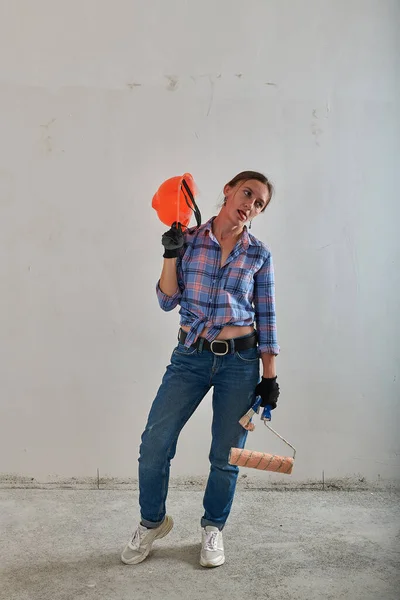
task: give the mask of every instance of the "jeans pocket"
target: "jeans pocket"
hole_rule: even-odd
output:
[[[235,354],[238,359],[246,363],[254,363],[260,360],[260,355],[258,347],[252,347],[254,348],[249,348],[245,350],[238,351],[237,350]]]
[[[197,351],[197,347],[189,347],[189,348],[179,342],[177,346],[175,348],[172,354],[176,354],[182,356],[190,356],[194,355]]]

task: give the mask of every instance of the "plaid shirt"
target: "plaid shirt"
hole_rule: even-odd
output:
[[[245,226],[242,235],[223,267],[220,266],[221,258],[221,248],[211,229],[213,218],[199,227],[194,227],[185,231],[185,242],[177,260],[177,275],[179,290],[172,296],[165,295],[161,290],[158,282],[156,288],[159,304],[163,310],[170,311],[180,304],[181,325],[191,327],[184,344],[188,346],[194,343],[205,327],[209,328],[205,338],[211,342],[217,337],[223,327],[230,325],[243,326],[256,325],[260,352],[279,354],[276,331],[274,288],[274,273],[271,253],[266,245],[250,234]]]

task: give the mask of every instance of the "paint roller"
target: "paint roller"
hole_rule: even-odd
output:
[[[231,448],[228,461],[230,465],[242,466],[255,469],[290,474],[292,473],[296,451],[294,447],[278,433],[267,424],[271,421],[271,408],[267,406],[262,410],[261,419],[266,427],[293,450],[293,457],[289,456],[282,456],[260,452],[237,448]],[[248,431],[254,431],[255,425],[250,421],[254,415],[259,413],[261,397],[257,397],[256,402],[238,422]]]

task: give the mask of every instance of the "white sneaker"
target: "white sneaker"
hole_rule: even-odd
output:
[[[202,529],[202,546],[200,560],[200,565],[204,567],[216,567],[222,565],[225,561],[225,559],[222,532],[217,527],[211,526],[207,526]]]
[[[140,524],[139,524],[130,541],[122,552],[121,557],[122,562],[126,564],[137,564],[143,561],[147,557],[151,550],[153,542],[157,539],[165,537],[171,530],[173,526],[173,519],[167,515],[161,525],[155,528],[147,528]]]

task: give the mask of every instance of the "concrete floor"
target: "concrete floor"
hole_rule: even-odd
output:
[[[400,600],[400,518],[399,495],[388,491],[361,492],[269,491],[238,490],[229,524],[224,533],[227,560],[224,566],[209,571],[198,565],[199,543],[199,518],[201,514],[202,492],[170,490],[168,509],[175,520],[175,527],[169,535],[155,544],[152,555],[139,566],[126,566],[119,562],[119,555],[137,519],[137,491],[48,490],[2,489],[0,493],[0,527],[1,535],[0,598],[6,600],[156,600],[160,599],[205,600],[234,599],[309,600]]]

